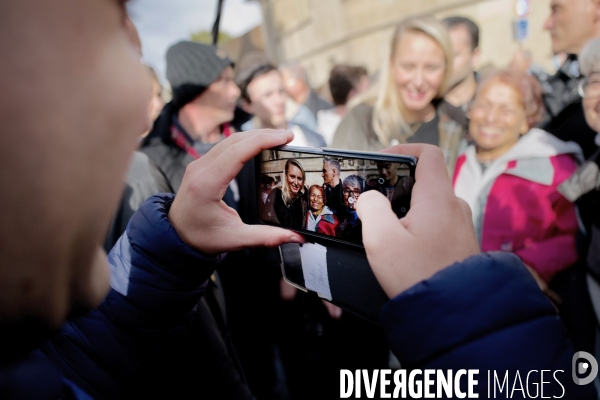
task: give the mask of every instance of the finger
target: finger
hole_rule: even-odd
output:
[[[305,241],[303,236],[295,232],[281,228],[263,225],[248,225],[244,224],[236,230],[235,235],[228,234],[233,241],[231,244],[231,250],[237,250],[248,247],[274,247],[288,243],[304,243]]]
[[[396,254],[399,250],[399,243],[403,245],[409,245],[411,235],[403,228],[394,212],[387,197],[377,191],[369,191],[364,193],[358,198],[357,211],[362,224],[362,232],[363,242],[369,263],[377,279],[385,292],[391,296],[399,292],[397,279],[402,276],[397,269],[393,262],[398,259]]]
[[[282,141],[278,144],[272,147],[285,144],[294,139],[292,131],[264,129],[260,129],[258,130],[252,130],[241,132],[237,132],[217,144],[202,157],[204,163],[210,163],[217,158],[231,146],[242,141],[256,136],[262,134],[269,134],[277,136],[281,135],[287,138]]]
[[[467,202],[460,198],[457,198],[462,211],[463,215],[464,216],[466,221],[471,222],[472,222],[472,212],[470,207],[467,203]]]
[[[407,155],[416,157],[418,159],[417,166],[415,173],[415,185],[412,196],[416,196],[419,201],[423,198],[435,198],[439,195],[446,196],[454,193],[447,169],[443,154],[440,149],[436,146],[424,144],[405,144],[391,147],[381,151],[385,153]]]
[[[325,306],[327,310],[330,317],[334,319],[339,320],[341,317],[342,313],[342,309],[328,302],[329,301],[322,300],[322,302]]]
[[[395,246],[387,247],[388,240],[397,241],[399,236],[404,230],[398,220],[396,214],[392,211],[390,203],[386,196],[377,191],[368,191],[360,195],[358,200],[356,209],[362,224],[363,239],[363,243],[367,252],[372,251],[381,251],[388,252],[396,250]]]
[[[457,198],[460,207],[462,211],[463,216],[466,223],[470,228],[470,231],[472,235],[475,239],[477,242],[475,229],[472,216],[472,211],[470,207],[467,202],[460,198]]]
[[[222,151],[212,162],[210,166],[212,172],[212,176],[218,177],[221,186],[227,186],[231,180],[235,178],[246,162],[258,155],[260,151],[282,145],[293,139],[293,134],[289,131],[256,131],[254,135],[244,137],[245,138],[230,145]]]

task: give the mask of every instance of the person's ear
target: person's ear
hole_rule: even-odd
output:
[[[522,135],[526,134],[529,130],[529,126],[526,119],[523,119],[522,123],[519,130],[520,134],[521,135]]]

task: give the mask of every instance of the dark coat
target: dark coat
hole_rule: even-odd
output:
[[[564,141],[574,141],[582,148],[585,158],[589,158],[598,148],[594,141],[596,133],[587,125],[583,110],[581,98],[577,90],[578,83],[583,78],[580,74],[577,62],[576,56],[571,55],[554,75],[541,82],[545,113],[544,118],[538,126]]]
[[[555,374],[564,388],[564,398],[575,399],[595,399],[594,384],[579,386],[574,384],[571,374],[571,361],[575,351],[552,304],[539,289],[531,275],[517,256],[511,253],[499,252],[473,256],[462,262],[458,262],[410,288],[394,298],[383,308],[380,318],[391,348],[403,367],[409,369],[435,369],[439,370],[480,369],[475,390],[481,398],[487,398],[487,371],[497,371],[503,380],[505,370],[509,370],[508,388],[512,388],[517,370],[524,386],[528,371],[537,370],[536,379],[531,375],[530,390],[536,390],[531,384],[533,378],[539,383],[539,370],[564,370]],[[544,396],[561,396],[563,390],[547,372],[544,387]],[[506,389],[500,397],[507,398]]]
[[[276,187],[269,196],[272,200],[273,208],[281,226],[291,229],[303,229],[305,225],[305,216],[308,209],[307,191],[305,188],[301,195],[295,199],[288,206],[284,203],[282,195],[282,190]]]

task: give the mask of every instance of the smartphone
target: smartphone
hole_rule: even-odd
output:
[[[360,152],[325,148],[319,149],[288,146],[283,146],[263,151],[254,159],[256,164],[259,220],[263,223],[282,227],[299,232],[306,236],[316,238],[319,242],[331,241],[357,247],[362,247],[362,226],[356,211],[356,202],[362,193],[371,190],[377,190],[389,199],[392,209],[400,219],[409,211],[417,159],[411,156],[369,152]]]

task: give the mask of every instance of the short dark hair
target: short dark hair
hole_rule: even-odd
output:
[[[241,92],[241,98],[245,100],[249,103],[252,103],[250,98],[247,90],[249,85],[254,79],[258,77],[266,74],[272,71],[279,71],[273,64],[267,63],[261,65],[248,68],[247,70],[240,73],[240,77],[237,83],[239,88]]]
[[[367,75],[367,70],[363,67],[359,66],[341,65],[335,65],[330,72],[330,76],[328,82],[333,101],[335,105],[345,105],[348,100],[348,96],[351,90],[357,88],[362,77]]]
[[[333,158],[327,157],[328,158],[324,158],[323,162],[328,164],[328,165],[333,167],[337,169],[338,173],[338,175],[341,171],[340,165],[339,161]]]
[[[468,31],[471,42],[471,46],[472,50],[476,49],[479,45],[479,27],[475,22],[468,18],[460,16],[452,16],[444,19],[442,21],[449,30],[458,26],[464,26]]]

